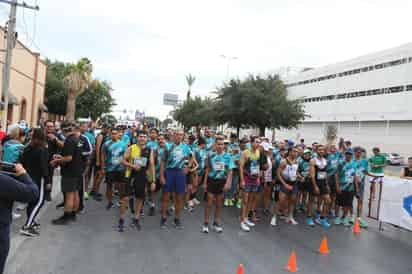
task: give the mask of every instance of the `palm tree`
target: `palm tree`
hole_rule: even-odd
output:
[[[76,98],[85,91],[91,82],[91,76],[93,68],[90,60],[86,58],[82,58],[75,64],[70,64],[67,69],[68,69],[68,74],[64,79],[64,83],[67,89],[67,107],[66,116],[67,120],[71,121],[75,120],[76,102]]]
[[[187,98],[187,100],[189,100],[191,96],[191,88],[193,85],[196,79],[196,77],[190,74],[188,75],[186,75],[186,81],[188,85]]]

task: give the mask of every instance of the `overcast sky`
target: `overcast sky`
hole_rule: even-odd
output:
[[[230,77],[242,77],[250,72],[276,71],[280,67],[317,67],[388,48],[412,41],[412,1],[408,0],[218,0],[162,0],[127,0],[117,1],[95,0],[37,0],[41,8],[36,17],[32,11],[19,9],[17,21],[19,36],[30,48],[41,53],[43,57],[73,62],[84,56],[90,58],[94,65],[94,76],[112,82],[118,109],[142,109],[148,114],[164,117],[171,108],[162,106],[162,97],[164,92],[177,93],[182,99],[186,92],[185,74],[192,73],[197,79],[193,88],[193,95],[204,95],[221,85],[226,78],[226,62],[220,55],[235,56],[239,58],[230,64]],[[9,9],[8,5],[0,3],[0,24],[4,25]],[[29,4],[35,4],[35,0],[25,0]]]

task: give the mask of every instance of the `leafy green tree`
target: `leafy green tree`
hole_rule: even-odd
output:
[[[179,122],[186,128],[196,127],[199,130],[201,126],[209,126],[213,124],[215,120],[214,113],[214,103],[212,99],[208,98],[203,99],[197,96],[192,99],[187,100],[177,107],[173,115],[174,119]]]
[[[296,100],[291,100],[287,98],[287,89],[280,79],[278,75],[270,75],[265,78],[259,76],[249,75],[244,81],[232,80],[222,88],[218,90],[218,96],[216,102],[216,106],[217,120],[221,123],[226,123],[239,129],[241,127],[258,127],[260,135],[264,135],[266,128],[275,128],[275,129],[296,127],[305,117],[303,107],[300,101]]]
[[[88,87],[76,100],[76,118],[82,117],[84,118],[89,117],[94,120],[100,117],[104,114],[110,113],[113,106],[115,106],[115,101],[111,94],[112,87],[109,82],[103,81],[95,80],[93,84]]]
[[[173,123],[173,120],[170,118],[166,118],[166,119],[162,121],[162,128],[166,128],[171,124]]]
[[[186,81],[188,86],[187,97],[186,99],[189,100],[191,97],[191,88],[193,85],[196,79],[196,77],[190,74],[189,73],[186,77]]]
[[[217,97],[215,100],[214,111],[216,118],[217,122],[222,124],[227,123],[228,125],[237,129],[237,134],[239,137],[239,132],[241,127],[247,127],[247,122],[245,119],[245,114],[244,103],[246,90],[242,86],[242,82],[238,79],[232,79],[230,81],[217,91]]]
[[[47,70],[45,93],[45,102],[50,113],[61,115],[66,115],[68,92],[68,87],[65,80],[71,72],[73,64],[65,63],[58,61],[52,61],[46,58]],[[96,119],[105,113],[109,113],[114,105],[114,100],[111,94],[111,85],[106,81],[93,80],[89,86],[80,94],[76,100],[76,110],[75,117],[89,117],[89,114],[92,119]]]
[[[93,67],[90,60],[86,58],[82,58],[75,64],[67,64],[68,74],[64,78],[64,83],[67,88],[67,97],[66,118],[69,120],[75,120],[76,104],[76,100],[79,95],[83,93],[92,81],[92,73]]]

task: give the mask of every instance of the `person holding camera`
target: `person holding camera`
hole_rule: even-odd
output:
[[[37,186],[27,174],[26,171],[20,163],[12,167],[14,175],[12,176],[8,173],[0,171],[0,274],[3,273],[10,246],[10,228],[12,217],[13,202],[16,201],[24,203],[30,203],[38,199],[39,193]],[[3,165],[0,163],[0,169],[3,170]]]
[[[36,222],[36,218],[45,201],[46,188],[46,184],[48,177],[48,151],[46,145],[46,136],[41,128],[37,128],[32,131],[29,145],[25,147],[20,161],[39,189],[39,195],[38,199],[28,204],[27,211],[27,218],[25,224],[20,231],[21,234],[28,236],[35,236],[39,235],[38,229],[40,225]]]

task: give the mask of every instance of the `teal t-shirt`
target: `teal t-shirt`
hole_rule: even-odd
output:
[[[146,147],[153,151],[158,149],[159,145],[158,146],[158,141],[156,140],[149,140],[146,145]]]
[[[202,149],[198,148],[196,149],[195,150],[195,156],[196,160],[198,163],[198,174],[199,176],[203,175],[205,170],[206,164],[207,152],[205,148]]]
[[[188,160],[192,156],[192,152],[188,145],[183,143],[178,144],[180,145],[172,144],[165,149],[164,155],[165,167],[168,169],[178,168],[179,169],[183,168],[186,160]]]
[[[211,137],[207,137],[205,138],[206,144],[206,149],[207,151],[211,151],[213,148],[213,146],[215,142],[215,138]]]
[[[298,170],[302,177],[307,178],[309,177],[310,169],[310,159],[308,160],[304,160],[306,159],[301,158],[301,160],[298,164]]]
[[[226,179],[230,171],[231,170],[235,168],[235,167],[232,156],[228,153],[224,152],[220,154],[219,154],[215,152],[208,155],[207,165],[209,169],[208,177],[215,180],[222,180]]]
[[[104,144],[103,149],[104,152],[106,157],[105,160],[105,168],[107,172],[122,171],[126,168],[121,163],[124,155],[127,149],[127,144],[120,140],[116,142],[110,141],[109,141]]]
[[[357,176],[357,172],[356,165],[354,161],[346,162],[347,161],[342,161],[338,166],[338,171],[340,190],[343,191],[354,191],[355,189],[354,183],[355,181],[355,177]]]
[[[336,174],[338,167],[339,164],[343,159],[342,153],[338,152],[334,152],[336,153],[332,153],[328,154],[327,159],[327,175],[329,176],[333,176]]]
[[[355,158],[354,163],[355,163],[358,175],[359,178],[362,183],[364,183],[366,176],[368,172],[369,166],[369,164],[367,160],[362,158],[363,159],[357,160]]]
[[[97,145],[96,144],[96,138],[93,131],[87,130],[89,131],[87,131],[83,134],[87,137],[89,141],[92,145],[93,146]]]
[[[3,145],[3,150],[2,161],[14,164],[18,162],[22,154],[24,149],[24,145],[21,143],[15,140],[8,140],[10,141],[6,141]]]
[[[162,159],[164,154],[165,148],[163,148],[159,146],[157,150],[156,158],[155,169],[156,178],[159,179],[160,177],[160,163]]]

